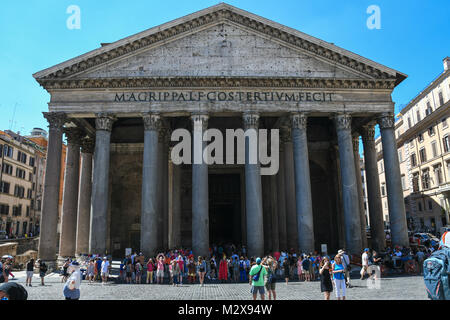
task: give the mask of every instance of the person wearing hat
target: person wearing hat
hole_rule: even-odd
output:
[[[252,279],[251,284],[252,285],[251,292],[253,295],[253,300],[256,300],[258,292],[260,293],[261,299],[261,300],[265,300],[264,282],[264,278],[267,273],[266,268],[263,267],[261,263],[262,259],[258,257],[256,260],[256,264],[252,267],[249,273],[249,275]]]
[[[79,300],[80,296],[81,275],[79,262],[75,261],[70,264],[69,269],[72,273],[68,280],[66,282],[63,289],[63,293],[65,297],[66,300]]]
[[[367,271],[369,264],[369,252],[370,252],[369,248],[365,248],[362,255],[362,266],[361,273],[360,271],[361,276],[360,280],[363,280],[364,276],[367,272]]]
[[[101,270],[102,284],[108,283],[107,282],[107,280],[109,276],[110,266],[110,265],[109,261],[108,261],[106,256],[103,257],[103,261],[101,264]]]
[[[28,294],[25,288],[21,285],[17,283],[13,282],[8,282],[0,285],[0,300],[27,300],[28,296]]]

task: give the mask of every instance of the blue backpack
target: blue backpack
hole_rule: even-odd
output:
[[[429,258],[425,260],[423,265],[424,275],[424,280],[429,299],[436,300],[450,300],[450,288],[449,284],[450,266],[450,249],[445,247],[444,248],[433,253]]]

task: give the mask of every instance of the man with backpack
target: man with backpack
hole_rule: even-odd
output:
[[[439,249],[432,254],[429,258],[424,261],[423,266],[424,281],[428,296],[432,300],[450,300],[450,285],[449,281],[450,267],[450,232],[445,232],[442,236]]]
[[[256,260],[256,264],[252,267],[249,273],[249,274],[252,278],[252,285],[251,292],[253,295],[253,300],[256,300],[258,292],[260,293],[261,299],[261,300],[265,300],[265,298],[264,293],[265,295],[264,286],[264,277],[267,273],[266,268],[263,267],[261,263],[262,259],[258,257]]]

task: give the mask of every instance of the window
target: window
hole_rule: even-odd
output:
[[[426,155],[426,151],[425,148],[421,148],[419,152],[420,158],[421,163],[423,163],[427,161]]]
[[[24,192],[25,188],[21,186],[16,185],[14,191],[14,196],[21,198],[25,197],[24,196]]]
[[[428,210],[431,211],[432,211],[433,207],[432,202],[431,200],[428,200]]]
[[[4,153],[4,156],[11,158],[13,157],[13,147],[12,147],[8,145],[4,145],[4,150],[3,148]]]
[[[12,165],[10,165],[6,163],[4,163],[2,168],[2,172],[6,174],[12,175],[12,169],[13,169]]]
[[[16,168],[16,177],[18,177],[24,179],[25,179],[26,174],[25,170],[18,168]]]
[[[9,213],[9,205],[5,204],[0,204],[0,214],[3,215],[8,215]]]
[[[0,184],[0,192],[3,193],[9,194],[10,184],[10,183],[3,181]]]
[[[405,175],[401,175],[401,177],[402,189],[405,190],[407,189],[406,182],[406,180]]]
[[[416,113],[417,118],[417,122],[420,122],[421,121],[420,110],[417,110]]]
[[[422,188],[425,189],[429,189],[430,187],[430,182],[429,169],[427,169],[422,171]]]
[[[413,184],[413,192],[419,192],[419,173],[417,172],[413,174],[412,182]]]
[[[439,102],[439,106],[442,106],[444,104],[444,100],[442,91],[441,90],[438,94]]]
[[[30,213],[30,206],[27,206],[26,209],[26,217],[29,217]]]
[[[411,155],[411,166],[413,167],[417,166],[417,162],[416,155],[417,154],[413,153]]]
[[[29,179],[27,180],[32,181],[32,176],[33,178],[31,171],[29,174]]]
[[[428,132],[429,136],[433,136],[435,134],[434,127],[430,127],[428,130]]]
[[[412,127],[411,120],[408,116],[408,128],[411,128]]]
[[[380,172],[384,172],[383,161],[380,161]]]
[[[442,171],[441,164],[438,164],[438,165],[434,167],[435,180],[437,184],[437,185],[441,185],[443,182]]]
[[[426,112],[425,110],[426,116],[427,116],[431,114],[432,112],[432,108],[430,102],[428,101],[426,105],[427,105]]]
[[[27,198],[30,199],[32,198],[32,190],[31,189],[27,189]]]
[[[382,183],[381,186],[381,195],[384,196],[386,195],[385,190],[385,183]]]
[[[431,143],[432,149],[433,158],[437,157],[438,153],[437,155],[437,148],[436,141],[434,141]]]
[[[35,161],[34,157],[30,157],[29,160],[29,165],[33,167],[34,167],[35,163]]]
[[[402,151],[401,148],[398,152],[398,158],[400,163],[403,162],[402,157]]]
[[[448,126],[447,122],[447,118],[444,118],[440,121],[442,122],[442,126],[443,128],[447,128]]]
[[[423,134],[421,133],[419,134],[418,135],[418,140],[419,142],[423,142]]]
[[[449,135],[445,135],[447,136],[444,136],[442,140],[443,140],[443,144],[444,152],[449,152],[450,150],[450,142]]]
[[[22,212],[22,205],[17,205],[19,206],[13,206],[13,216],[21,216]]]

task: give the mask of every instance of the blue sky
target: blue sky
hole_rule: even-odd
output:
[[[31,74],[99,47],[101,42],[111,42],[218,3],[219,1],[198,0],[194,1],[174,0],[157,1],[153,0],[106,1],[72,0],[36,0],[22,1],[2,0],[0,15],[0,68],[1,72],[0,129],[11,129],[28,135],[33,127],[47,128],[47,123],[41,114],[48,109],[49,94],[33,79]],[[409,75],[407,79],[394,90],[393,99],[396,103],[396,113],[443,71],[442,59],[450,54],[450,38],[448,32],[450,28],[450,0],[421,1],[417,0],[402,1],[376,0],[313,0],[242,0],[238,1],[230,0],[227,3],[293,28],[336,45]],[[70,15],[65,12],[70,5],[78,5],[81,10],[81,29],[68,30],[66,21]],[[370,5],[378,5],[381,11],[381,29],[368,30],[366,23],[369,16],[366,11]]]

